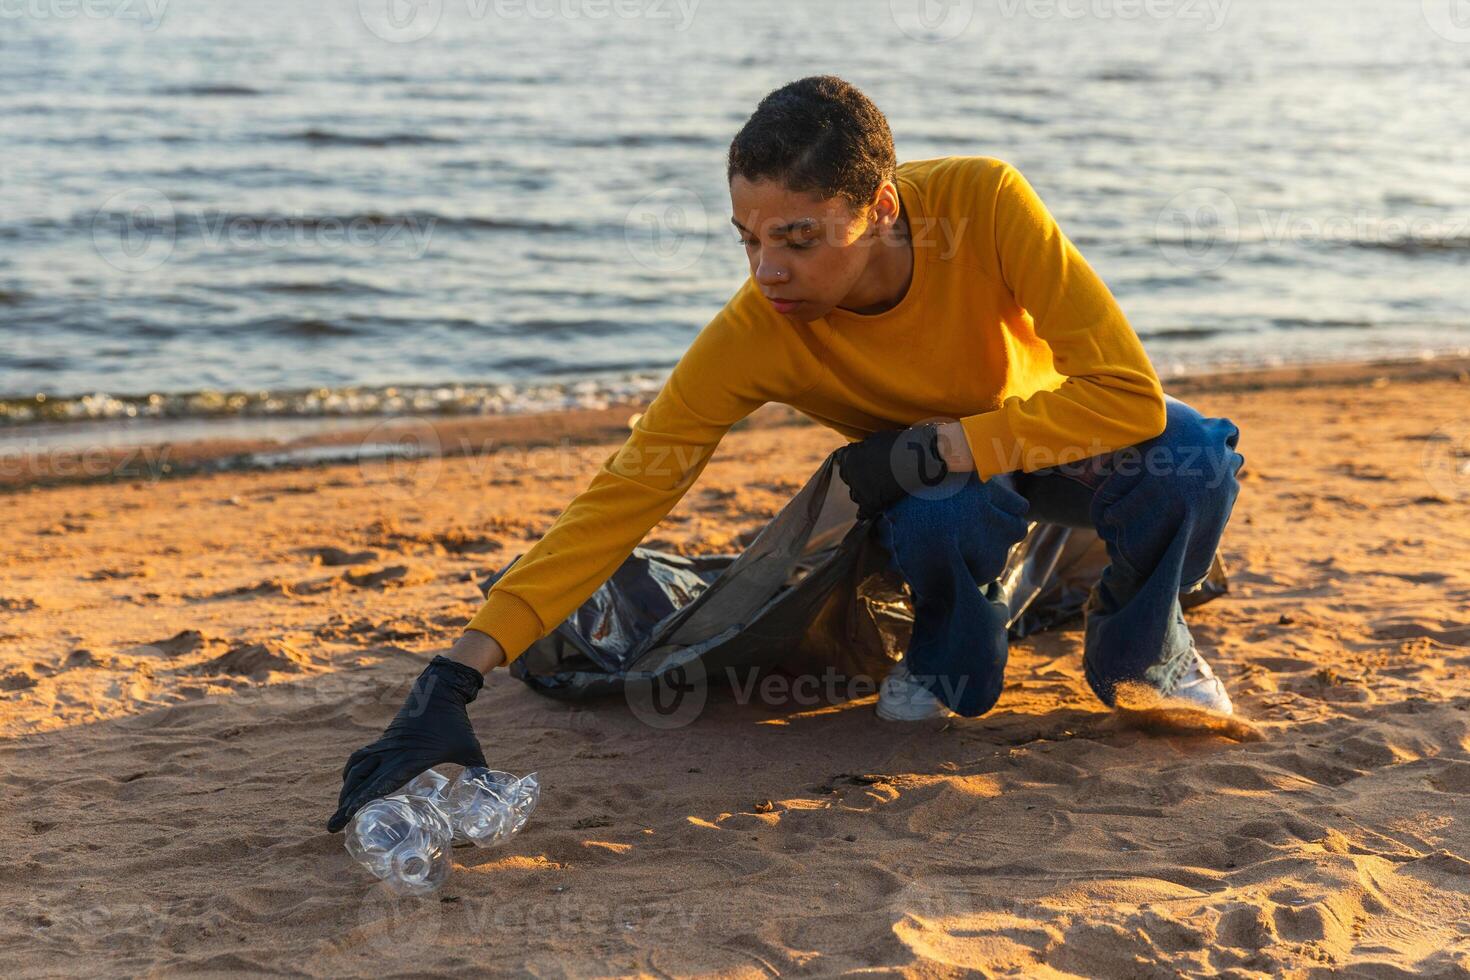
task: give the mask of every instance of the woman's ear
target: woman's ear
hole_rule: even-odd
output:
[[[881,230],[891,229],[896,223],[899,215],[899,201],[896,186],[892,180],[884,180],[876,191],[868,210],[871,214],[869,234],[874,234]]]

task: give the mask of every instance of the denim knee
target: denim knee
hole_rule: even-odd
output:
[[[953,492],[910,495],[886,509],[879,524],[888,522],[885,537],[896,564],[907,574],[951,548],[957,548],[974,578],[982,586],[1000,576],[1011,545],[1024,538],[1029,525],[1026,516],[1030,503],[1002,480],[982,480],[973,472]]]
[[[1116,542],[1122,557],[1141,574],[1156,564],[1171,545],[1188,546],[1191,540],[1210,544],[1208,556],[1201,547],[1188,549],[1184,587],[1207,574],[1208,561],[1213,558],[1213,546],[1228,519],[1240,490],[1237,475],[1244,459],[1236,450],[1240,429],[1228,418],[1205,417],[1181,401],[1169,400],[1167,429],[1159,436],[1113,454],[1111,471],[1096,492],[1092,504],[1092,518],[1100,533]]]
[[[1236,476],[1244,460],[1236,450],[1240,429],[1228,418],[1205,417],[1181,401],[1169,401],[1167,429],[1157,437],[1115,452],[1110,474],[1098,491],[1104,505],[1145,486],[1153,497],[1190,512],[1229,510],[1240,488]]]

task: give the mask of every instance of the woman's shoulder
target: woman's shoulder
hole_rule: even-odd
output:
[[[921,190],[927,200],[937,204],[952,197],[983,196],[992,195],[1008,173],[1016,172],[1016,168],[1007,161],[996,157],[976,155],[968,156],[952,155],[903,162],[897,166],[898,177],[909,181]]]

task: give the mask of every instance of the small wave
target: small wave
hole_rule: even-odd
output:
[[[288,337],[341,337],[357,335],[360,331],[351,325],[317,318],[302,318],[282,317],[255,321],[243,329],[247,332],[265,332]]]
[[[340,279],[320,282],[274,282],[259,284],[253,288],[266,293],[288,295],[386,295],[392,292],[369,284]]]
[[[153,90],[155,94],[171,96],[225,97],[251,97],[263,95],[265,91],[248,86],[231,84],[187,84],[163,86]]]
[[[0,287],[0,306],[15,306],[29,299],[31,295],[19,290],[7,290]]]
[[[331,146],[361,148],[385,148],[403,146],[450,145],[460,141],[421,133],[355,134],[312,128],[307,130],[277,135],[275,139],[282,142],[300,142],[319,147]]]
[[[610,377],[509,384],[452,383],[236,392],[212,390],[134,395],[99,392],[75,396],[38,395],[0,399],[0,428],[40,423],[129,419],[359,417],[411,414],[442,416],[513,414],[576,409],[601,409],[613,404],[648,400],[663,383],[663,373],[654,374],[646,364],[633,365],[639,373]]]
[[[1092,80],[1103,82],[1124,82],[1128,83],[1151,82],[1159,80],[1159,75],[1151,70],[1141,66],[1119,66],[1098,71],[1091,75]]]
[[[728,145],[723,137],[690,133],[634,133],[605,136],[570,136],[554,139],[555,144],[571,148],[635,148],[675,146],[705,148],[718,148]]]
[[[1301,329],[1371,329],[1375,324],[1362,320],[1328,319],[1316,319],[1287,317],[1273,318],[1268,321],[1271,327],[1284,330]]]
[[[273,213],[228,212],[213,210],[191,211],[180,206],[173,214],[135,214],[124,211],[102,212],[77,212],[72,219],[73,228],[93,230],[99,221],[124,222],[134,231],[145,226],[152,231],[209,235],[226,234],[233,228],[251,228],[285,226],[306,231],[332,231],[399,228],[429,232],[448,229],[473,232],[514,231],[537,233],[588,232],[588,227],[563,223],[511,218],[506,219],[471,216],[450,217],[431,212],[406,212],[400,213],[368,212],[332,215],[296,215]],[[25,229],[38,230],[55,224],[47,220],[22,226],[0,226],[0,237],[19,237]]]
[[[1248,332],[1234,328],[1222,328],[1179,327],[1177,328],[1164,328],[1148,331],[1139,331],[1139,336],[1146,340],[1200,340],[1235,333]]]
[[[1377,239],[1356,239],[1343,243],[1358,249],[1384,251],[1402,255],[1449,254],[1470,252],[1470,235],[1449,235],[1442,237],[1426,235],[1410,237]]]
[[[602,319],[558,319],[538,318],[518,321],[513,325],[515,334],[549,337],[574,336],[603,336],[627,331],[628,323]]]

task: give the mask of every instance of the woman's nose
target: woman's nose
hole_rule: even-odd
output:
[[[761,285],[774,285],[789,282],[789,272],[774,263],[763,260],[758,263],[755,275],[757,283]]]

